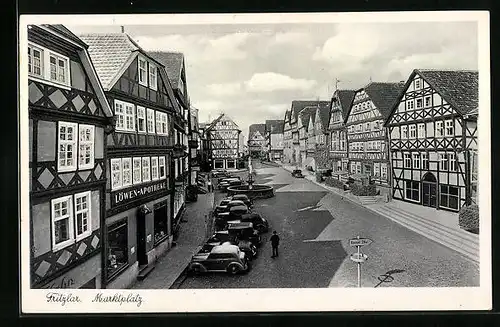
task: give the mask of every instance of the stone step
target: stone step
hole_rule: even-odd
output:
[[[439,227],[432,223],[426,222],[425,223],[408,215],[405,215],[399,212],[395,212],[386,206],[382,207],[374,208],[370,209],[398,223],[403,226],[445,246],[462,254],[473,261],[479,262],[479,246],[466,239],[464,243],[464,238],[457,237],[457,236],[451,228],[445,229]]]
[[[147,276],[155,267],[155,265],[151,264],[150,265],[146,265],[142,268],[140,268],[140,271],[137,277],[138,280],[140,281],[144,280]]]

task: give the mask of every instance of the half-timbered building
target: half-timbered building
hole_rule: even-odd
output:
[[[161,63],[165,67],[169,81],[175,95],[175,100],[178,110],[173,117],[174,149],[172,158],[173,164],[175,189],[172,206],[173,210],[172,223],[175,233],[179,228],[180,218],[185,208],[186,192],[190,182],[191,163],[189,157],[188,137],[190,133],[189,129],[190,102],[187,86],[186,78],[185,59],[183,53],[171,52],[149,52],[148,54],[154,59]]]
[[[316,106],[307,106],[301,110],[298,116],[299,145],[299,165],[302,167],[309,167],[315,168],[315,160],[314,156],[315,152],[315,145],[314,120],[316,110]]]
[[[355,92],[351,90],[336,90],[333,95],[330,107],[330,119],[328,128],[329,134],[329,160],[331,164],[332,173],[332,177],[346,181],[349,173],[348,161],[347,131],[344,123],[353,100]]]
[[[293,159],[294,148],[293,144],[294,144],[292,133],[291,114],[291,110],[286,110],[283,121],[283,159],[284,163],[288,164],[292,164],[294,160]]]
[[[28,64],[29,135],[30,209],[30,246],[31,288],[103,288],[104,259],[102,255],[106,171],[104,146],[106,132],[111,124],[112,113],[87,51],[88,46],[62,25],[30,25],[28,31],[27,66]]]
[[[241,131],[238,126],[233,120],[223,113],[217,118],[207,127],[206,131],[208,134],[210,145],[210,149],[212,161],[212,169],[236,169],[238,166],[240,135]]]
[[[107,154],[106,167],[107,180],[106,193],[106,205],[105,282],[108,288],[127,288],[137,277],[141,278],[151,270],[155,263],[157,257],[170,248],[173,236],[172,215],[173,182],[171,165],[174,142],[173,131],[173,121],[180,110],[165,70],[164,66],[150,56],[125,33],[113,33],[111,34],[88,34],[80,36],[89,46],[90,55],[115,116],[114,130],[107,136],[106,149]]]
[[[314,169],[330,169],[330,164],[328,158],[329,153],[327,148],[328,132],[328,125],[330,113],[330,106],[329,102],[322,102],[322,105],[317,105],[316,110],[313,121],[311,118],[311,123],[314,123]]]
[[[273,161],[281,161],[283,157],[283,120],[266,120],[265,125],[265,133],[266,145],[268,156],[268,160]]]
[[[390,176],[389,172],[390,166],[388,146],[388,138],[384,124],[391,111],[393,105],[403,88],[403,83],[391,83],[371,82],[365,87],[360,89],[355,92],[353,101],[347,115],[345,123],[347,131],[348,154],[350,169],[350,176],[355,179],[368,179],[378,185],[378,189],[382,195],[390,196]]]
[[[248,150],[251,157],[256,158],[262,158],[266,151],[265,124],[253,124],[249,126],[248,143]]]
[[[392,156],[393,198],[439,209],[457,211],[464,206],[476,202],[477,196],[477,123],[478,101],[478,71],[416,70],[411,74],[386,123],[390,133],[390,151]]]

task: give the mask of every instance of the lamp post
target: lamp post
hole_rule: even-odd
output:
[[[252,189],[253,181],[253,177],[252,172],[253,174],[253,169],[251,159],[249,156],[248,161],[249,177],[248,176],[249,189]]]

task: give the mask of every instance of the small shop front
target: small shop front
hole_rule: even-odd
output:
[[[168,192],[168,179],[154,182],[144,186],[140,186],[111,192],[111,207],[109,211],[110,215],[106,219],[106,273],[106,288],[128,288],[135,280],[142,269],[155,263],[156,259],[166,252],[171,247],[172,239],[172,232],[169,227],[170,215],[170,206],[171,196]]]
[[[188,185],[189,179],[188,174],[179,176],[175,182],[175,186],[173,206],[173,217],[171,227],[174,233],[178,230],[182,213],[185,207],[186,189]]]
[[[101,254],[97,254],[88,260],[77,266],[55,279],[40,287],[43,289],[101,289]]]

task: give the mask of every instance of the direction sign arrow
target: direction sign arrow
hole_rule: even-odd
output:
[[[349,242],[350,246],[363,246],[371,244],[373,242],[371,239],[365,238],[353,238],[355,239],[350,239]]]
[[[366,254],[360,253],[352,253],[350,259],[353,261],[358,263],[362,263],[367,260],[368,256]]]

